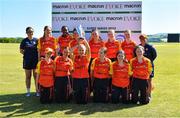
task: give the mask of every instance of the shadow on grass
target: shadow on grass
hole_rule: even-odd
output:
[[[55,104],[57,103],[49,104],[40,104],[39,99],[39,98],[34,96],[28,97],[27,97],[23,94],[10,94],[8,95],[0,95],[0,110],[6,117],[10,117],[15,116],[15,117],[20,116],[27,116],[32,114],[45,115],[50,115],[56,112],[62,112],[59,114],[70,115],[74,115],[78,113],[81,115],[88,115],[93,114],[97,112],[111,112],[117,110],[125,109],[134,107],[138,107],[140,105],[126,104],[113,104],[109,103],[105,104],[97,103],[93,103],[91,102],[85,105],[82,105],[76,104],[73,102],[72,102],[65,104]]]

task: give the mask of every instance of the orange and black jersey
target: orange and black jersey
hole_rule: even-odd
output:
[[[39,78],[38,83],[43,86],[45,87],[49,87],[53,86],[54,82],[54,63],[52,59],[49,63],[44,59],[38,62],[36,71],[39,75]]]
[[[104,61],[102,63],[99,58],[95,58],[92,62],[91,67],[91,71],[93,71],[93,77],[102,79],[106,79],[110,77],[110,73],[111,61],[110,59],[105,57]]]
[[[108,41],[105,43],[105,47],[107,48],[107,57],[111,59],[112,58],[116,58],[116,57],[117,52],[121,49],[121,46],[118,40],[116,40],[112,42]]]
[[[72,71],[73,67],[73,63],[71,59],[69,58],[68,57],[66,61],[62,56],[57,56],[54,61],[55,65],[55,76],[58,77],[69,76],[71,71]]]
[[[134,79],[135,78],[144,79],[149,79],[149,77],[152,71],[152,66],[151,62],[148,58],[144,57],[143,58],[141,63],[139,62],[138,61],[137,57],[136,57],[132,59],[131,59],[130,63],[133,74]]]
[[[118,61],[116,61],[112,63],[111,67],[112,81],[112,85],[119,87],[123,87],[121,88],[127,87],[129,86],[129,82],[130,82],[129,78],[131,74],[131,72],[130,65],[126,62],[124,62],[122,66],[120,65],[119,65]]]
[[[67,37],[60,36],[57,41],[60,49],[60,53],[62,53],[62,51],[63,51],[65,47],[69,47],[70,45],[70,43],[73,39],[74,38],[70,35],[65,36]]]
[[[37,47],[40,52],[40,56],[45,56],[45,50],[46,48],[50,48],[54,50],[53,55],[55,55],[55,51],[57,48],[57,42],[55,38],[53,37],[49,37],[45,39],[46,38],[42,37],[38,40],[38,44]]]
[[[98,57],[98,53],[100,48],[105,46],[104,42],[102,41],[100,41],[96,43],[92,40],[94,39],[92,39],[89,41],[89,45],[91,50],[91,58],[94,58]]]
[[[121,46],[122,50],[124,50],[127,60],[130,61],[134,56],[134,50],[136,46],[136,43],[133,41],[131,39],[129,43],[126,42],[126,40],[122,42]]]
[[[89,78],[88,68],[89,64],[89,60],[90,61],[87,57],[86,55],[82,56],[75,56],[73,63],[74,64],[74,68],[72,69],[74,69],[72,73],[72,77],[75,78],[81,79],[84,78]]]
[[[70,43],[70,47],[73,48],[73,47],[78,45],[78,41],[75,39],[73,39]],[[78,51],[78,47],[76,47],[73,52],[74,56],[77,56],[79,54]],[[83,40],[79,43],[82,44],[86,45],[85,44]]]

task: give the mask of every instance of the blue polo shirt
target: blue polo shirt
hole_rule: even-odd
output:
[[[24,38],[26,39],[23,39],[20,45],[20,49],[23,49],[24,50],[24,54],[23,57],[26,61],[27,58],[28,60],[31,59],[36,59],[34,60],[38,59],[38,54],[37,47],[38,39],[36,38],[31,39],[33,40],[29,40],[28,38]]]
[[[154,66],[153,61],[156,59],[157,55],[156,49],[151,45],[146,43],[144,47],[144,52],[145,50],[144,55],[144,56],[151,60],[152,66]],[[141,45],[141,44],[140,43],[140,45]]]

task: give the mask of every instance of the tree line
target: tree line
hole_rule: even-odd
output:
[[[19,43],[25,38],[19,37],[14,38],[10,37],[1,37],[0,39],[0,43]]]

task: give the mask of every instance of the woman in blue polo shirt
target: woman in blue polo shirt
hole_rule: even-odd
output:
[[[32,27],[27,27],[26,30],[27,37],[24,39],[22,41],[20,45],[20,53],[23,54],[23,67],[25,71],[26,79],[25,83],[26,83],[27,92],[26,96],[29,97],[30,95],[31,79],[32,72],[34,77],[35,83],[36,86],[36,75],[35,71],[38,60],[37,43],[37,38],[35,38],[33,37],[33,33],[34,31]],[[36,92],[36,96],[39,96],[38,92],[37,94]]]

